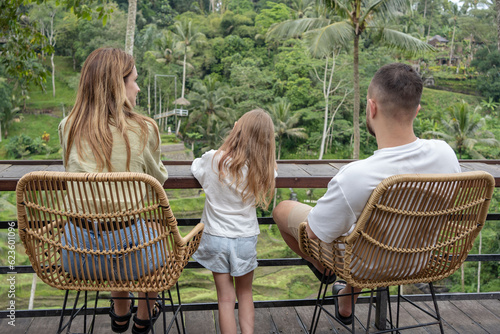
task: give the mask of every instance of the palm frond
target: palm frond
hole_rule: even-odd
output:
[[[454,140],[454,137],[445,133],[436,131],[427,131],[422,134],[424,135],[430,135],[434,137],[441,138],[446,141],[449,142]]]
[[[383,28],[381,32],[381,36],[383,41],[390,47],[409,52],[415,54],[422,52],[429,51],[435,51],[435,48],[431,45],[412,36],[399,31],[387,28]]]
[[[336,22],[322,28],[307,32],[305,35],[305,41],[312,55],[316,57],[322,57],[332,53],[333,48],[339,46],[348,47],[354,36],[354,31],[351,25],[345,21],[340,22]]]
[[[279,23],[272,25],[266,34],[266,41],[274,38],[279,39],[285,39],[293,37],[298,37],[307,31],[317,29],[326,26],[330,24],[330,20],[323,18],[304,18],[300,19],[294,20],[289,20]]]
[[[376,13],[378,17],[383,19],[385,21],[392,19],[395,16],[400,13],[409,6],[407,0],[375,0],[368,3],[363,11],[363,14],[361,18],[360,23],[366,20],[370,16]]]

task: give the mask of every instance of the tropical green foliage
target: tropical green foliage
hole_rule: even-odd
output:
[[[479,113],[480,107],[479,106],[472,110],[467,102],[463,101],[448,108],[447,118],[442,120],[442,124],[444,128],[443,132],[435,131],[430,131],[423,133],[439,137],[447,141],[450,146],[455,149],[460,159],[466,158],[465,154],[472,158],[479,159],[486,158],[475,149],[476,144],[482,144],[488,146],[500,146],[500,142],[495,137],[493,133],[485,129],[486,123],[485,118],[480,117]]]

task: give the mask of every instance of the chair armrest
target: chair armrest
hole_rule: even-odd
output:
[[[181,247],[187,245],[191,239],[192,239],[197,235],[202,233],[204,228],[204,224],[202,223],[198,223],[186,236],[181,239],[181,243],[178,245],[181,246]]]

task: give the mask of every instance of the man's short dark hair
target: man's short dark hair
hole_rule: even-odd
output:
[[[397,109],[402,109],[408,111],[415,111],[420,103],[423,87],[423,82],[420,76],[411,66],[400,63],[393,63],[381,67],[375,74],[370,85],[370,91],[376,90],[372,92],[378,97],[380,103],[388,106],[392,106]]]

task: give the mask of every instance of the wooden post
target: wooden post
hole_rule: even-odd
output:
[[[380,330],[386,330],[387,308],[388,299],[387,297],[387,293],[383,292],[377,292],[376,295],[376,313],[375,324],[376,328]]]

